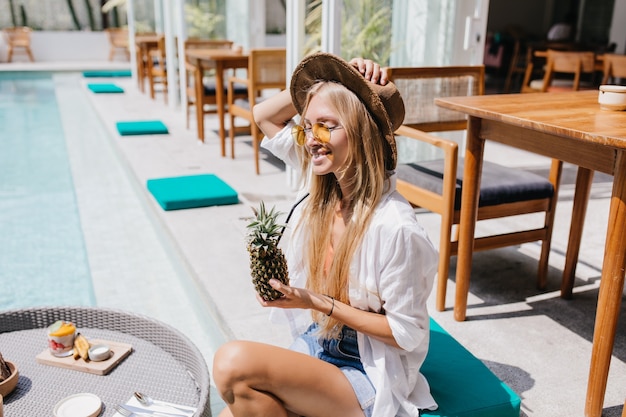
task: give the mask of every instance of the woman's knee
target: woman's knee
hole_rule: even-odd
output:
[[[253,374],[255,368],[254,364],[255,350],[253,344],[243,341],[232,341],[221,346],[217,351],[214,357],[213,368],[213,375],[217,386],[231,385],[235,381],[245,380],[248,376]]]

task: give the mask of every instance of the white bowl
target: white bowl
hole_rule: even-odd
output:
[[[112,352],[109,346],[104,344],[99,344],[91,347],[88,352],[89,354],[89,359],[93,361],[102,361],[106,360],[110,357]]]
[[[609,110],[614,110],[621,111],[626,110],[626,86],[610,85],[601,85],[599,88],[599,94],[598,101],[602,109]]]

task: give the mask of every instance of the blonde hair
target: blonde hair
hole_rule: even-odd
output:
[[[387,153],[385,140],[372,117],[358,97],[342,85],[334,82],[319,82],[310,89],[303,113],[305,115],[312,97],[318,95],[326,99],[334,109],[338,120],[348,138],[349,154],[345,170],[341,175],[350,175],[344,179],[350,181],[351,195],[344,196],[334,173],[310,176],[310,195],[304,208],[302,217],[298,225],[308,239],[305,253],[308,270],[307,288],[317,293],[329,295],[342,302],[349,303],[348,289],[350,278],[350,268],[352,259],[361,242],[382,195],[390,185],[385,163]],[[348,212],[352,213],[340,242],[334,242],[334,256],[329,268],[325,271],[326,260],[331,242],[332,227],[337,206],[343,201],[349,201]],[[332,337],[337,335],[342,324],[336,320],[316,311],[312,311],[313,319],[320,325],[320,334]],[[302,159],[303,178],[309,172],[310,158],[303,147],[299,147],[298,152],[302,152]]]

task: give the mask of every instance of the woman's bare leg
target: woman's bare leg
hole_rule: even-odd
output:
[[[312,417],[363,417],[363,413],[351,384],[342,372],[335,366],[307,355],[270,345],[252,342],[239,341],[228,343],[220,348],[214,357],[213,375],[217,388],[228,407],[221,413],[220,417],[240,416],[279,417],[301,416]]]

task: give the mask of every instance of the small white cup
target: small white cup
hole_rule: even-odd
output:
[[[621,111],[626,110],[626,86],[610,85],[601,85],[599,88],[599,92],[598,101],[602,110],[610,110]]]

